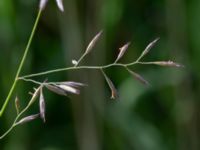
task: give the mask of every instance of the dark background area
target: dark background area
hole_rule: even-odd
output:
[[[200,116],[199,112],[200,54],[200,18],[199,14],[200,6],[200,0],[142,0],[138,1],[128,0],[64,0],[65,13],[60,13],[54,0],[50,0],[41,18],[23,70],[22,75],[71,66],[71,60],[79,58],[94,35],[103,29],[103,35],[93,51],[82,61],[80,65],[103,65],[112,63],[117,56],[119,47],[131,40],[131,46],[120,62],[126,63],[134,61],[151,41],[158,37],[161,37],[157,44],[143,60],[145,61],[172,60],[184,64],[186,68],[170,68],[147,65],[137,65],[131,68],[140,74],[151,83],[150,87],[143,86],[122,68],[115,67],[107,69],[106,73],[116,85],[120,96],[118,100],[110,100],[110,91],[100,71],[90,70],[68,71],[38,77],[33,79],[43,82],[47,77],[49,81],[76,81],[86,83],[90,86],[82,89],[80,95],[72,96],[68,98],[56,95],[46,90],[44,92],[47,105],[46,116],[47,123],[43,124],[41,120],[36,120],[30,123],[17,127],[6,137],[0,143],[0,150],[132,150],[200,150]],[[1,107],[10,88],[29,36],[38,10],[38,1],[32,0],[0,0],[0,105]],[[20,81],[4,114],[0,119],[0,134],[4,133],[10,126],[16,115],[14,104],[15,95],[18,95],[22,108],[27,103],[30,97],[28,93],[35,85],[31,83]],[[38,107],[36,103],[27,114],[38,112]]]

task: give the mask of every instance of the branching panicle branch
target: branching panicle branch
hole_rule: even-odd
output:
[[[30,100],[26,107],[24,109],[20,109],[19,100],[16,96],[15,105],[17,114],[15,120],[11,126],[0,138],[1,139],[11,132],[15,127],[31,121],[36,119],[40,117],[44,123],[46,121],[45,114],[46,108],[45,101],[45,97],[43,93],[43,89],[45,88],[54,93],[59,95],[66,96],[70,94],[80,94],[80,88],[86,86],[86,84],[78,82],[73,81],[51,82],[40,82],[33,79],[33,77],[47,75],[64,71],[77,70],[84,69],[84,70],[88,69],[100,71],[105,79],[111,91],[111,99],[115,99],[119,96],[117,89],[110,78],[106,75],[105,70],[115,66],[120,67],[127,71],[132,76],[143,84],[145,85],[149,85],[149,82],[146,80],[139,74],[129,69],[129,67],[136,65],[155,65],[173,67],[183,67],[183,65],[177,63],[172,61],[160,61],[144,62],[140,60],[149,53],[150,49],[155,45],[159,38],[155,39],[154,41],[147,45],[145,49],[137,59],[128,63],[119,63],[120,59],[122,58],[129,48],[130,42],[121,47],[118,55],[115,60],[111,63],[106,65],[98,66],[83,66],[79,65],[81,61],[85,58],[86,55],[90,53],[96,44],[100,37],[102,33],[102,31],[95,35],[93,39],[89,43],[85,51],[78,60],[72,60],[73,66],[69,67],[45,71],[40,73],[26,75],[20,77],[21,71],[23,67],[25,61],[37,26],[42,12],[47,4],[48,0],[40,0],[39,11],[34,25],[29,39],[23,55],[19,66],[12,86],[8,95],[0,112],[1,117],[7,105],[10,100],[16,86],[17,82],[22,80],[26,82],[31,82],[39,86],[32,92]],[[38,100],[39,111],[38,113],[21,118],[31,107]],[[62,0],[56,0],[58,7],[61,11],[64,11],[63,2]]]

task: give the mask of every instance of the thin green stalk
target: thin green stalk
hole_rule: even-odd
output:
[[[30,108],[35,101],[37,95],[33,94],[33,95],[26,107],[17,115],[13,123],[9,129],[2,135],[0,137],[0,141],[2,139],[8,134],[12,131],[12,129],[18,125],[19,125],[19,121],[18,123],[20,117]],[[42,88],[43,84],[42,82],[39,87],[38,87],[36,92],[35,90],[35,94],[37,92]]]
[[[43,72],[32,74],[27,75],[19,77],[22,78],[29,78],[39,76],[50,74],[54,73],[59,72],[70,70],[74,70],[87,69],[91,69],[95,70],[96,68],[96,70],[109,68],[109,67],[118,66],[124,67],[128,65],[125,64],[117,63],[113,63],[108,65],[102,66],[79,66],[75,67],[77,66],[65,68],[56,69]]]
[[[4,138],[4,137],[10,133],[15,126],[15,121],[10,128],[0,137],[0,140]]]
[[[7,106],[9,101],[16,86],[18,79],[19,76],[23,67],[25,61],[29,50],[30,46],[32,42],[33,38],[34,35],[39,21],[41,14],[42,10],[40,9],[38,12],[37,17],[34,24],[32,31],[30,36],[26,47],[21,61],[16,74],[14,81],[7,97],[1,109],[0,113],[0,117],[2,116]]]
[[[77,62],[77,65],[76,63],[74,67],[77,67],[79,64],[87,54],[88,53],[84,53]]]
[[[135,61],[138,62],[143,58],[143,55],[139,56],[139,58]]]
[[[30,105],[27,105],[17,116],[14,121],[11,127],[1,136],[0,137],[0,141],[2,139],[12,131],[15,126],[17,126],[17,122],[20,117],[29,109]]]
[[[23,80],[23,81],[35,83],[35,84],[40,85],[45,84],[31,79],[28,79],[20,77],[19,80]]]
[[[25,78],[29,78],[39,76],[50,74],[64,71],[73,70],[87,69],[91,69],[95,70],[96,68],[96,70],[109,68],[115,66],[119,66],[124,67],[131,66],[137,64],[143,64],[140,62],[133,62],[125,64],[119,63],[114,63],[102,66],[76,66],[64,68],[55,69],[51,70],[38,73],[32,74],[27,75],[19,77],[22,79]]]

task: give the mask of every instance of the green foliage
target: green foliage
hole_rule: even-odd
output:
[[[65,0],[65,13],[56,12],[54,0],[49,2],[42,16],[23,70],[22,75],[39,72],[70,65],[72,60],[77,59],[84,51],[91,38],[100,29],[104,30],[101,41],[95,48],[95,52],[91,52],[80,64],[93,64],[97,65],[108,64],[114,61],[119,53],[118,48],[128,41],[133,43],[120,61],[126,63],[130,62],[139,56],[148,43],[157,37],[161,38],[158,45],[145,57],[144,61],[172,59],[182,63],[186,66],[185,70],[170,69],[153,66],[139,66],[131,68],[150,82],[151,86],[145,88],[128,73],[116,68],[105,70],[115,84],[119,94],[119,101],[109,100],[111,96],[100,72],[86,70],[70,71],[59,73],[52,75],[33,78],[43,82],[47,76],[49,81],[56,81],[73,80],[86,83],[90,86],[83,89],[80,96],[71,96],[67,98],[54,95],[45,90],[46,100],[46,123],[35,121],[18,127],[4,139],[0,141],[0,150],[27,149],[62,150],[66,149],[97,150],[101,149],[116,150],[127,150],[131,149],[146,150],[200,149],[198,140],[200,136],[198,132],[199,119],[198,110],[199,84],[200,80],[199,71],[199,38],[200,33],[198,29],[199,15],[198,11],[200,6],[198,1],[193,0],[189,1],[149,1],[145,0],[139,1],[124,0],[87,1]],[[0,100],[1,107],[9,90],[22,54],[38,9],[36,2],[0,0],[0,53],[0,87],[1,91]],[[12,95],[6,114],[0,119],[0,133],[4,132],[12,123],[16,113],[14,103],[16,95]],[[28,102],[27,95],[30,88],[30,83],[24,83],[15,89],[23,109]],[[37,112],[39,107],[35,107],[29,113]]]

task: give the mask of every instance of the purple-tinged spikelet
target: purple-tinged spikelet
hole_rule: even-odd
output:
[[[39,117],[39,114],[34,114],[36,115],[31,115],[23,118],[18,122],[15,124],[18,125],[23,124],[31,121],[34,120]]]
[[[111,91],[111,99],[115,99],[118,98],[118,94],[117,90],[114,85],[113,83],[108,76],[107,76],[103,70],[102,71],[102,72],[108,84]]]
[[[40,116],[42,119],[45,124],[46,119],[45,118],[45,109],[46,111],[45,101],[42,88],[40,89],[40,93],[39,106],[40,112]]]
[[[63,0],[56,0],[57,5],[60,11],[64,12]]]
[[[40,10],[44,10],[44,8],[45,8],[48,1],[49,0],[40,0],[39,6]]]
[[[130,44],[130,42],[129,42],[120,48],[119,49],[120,51],[116,60],[115,59],[115,63],[120,59],[121,59],[128,48]]]

